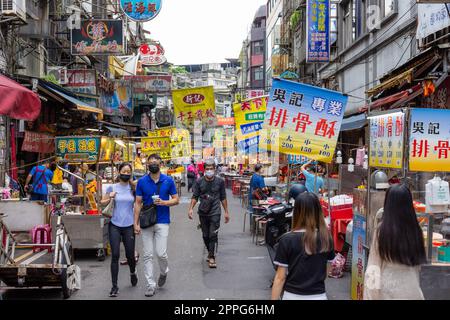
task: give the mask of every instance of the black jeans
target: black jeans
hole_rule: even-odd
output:
[[[209,257],[215,257],[215,251],[216,245],[218,241],[218,232],[220,227],[220,223],[221,215],[214,215],[212,216],[199,216],[203,237],[204,242],[209,254]]]
[[[135,239],[134,228],[133,226],[127,227],[119,227],[110,222],[109,225],[109,238],[112,254],[111,264],[111,268],[112,282],[113,286],[117,287],[119,267],[120,249],[120,245],[121,241],[123,242],[125,249],[126,256],[131,273],[135,273],[136,269],[136,263],[134,255],[135,251]]]

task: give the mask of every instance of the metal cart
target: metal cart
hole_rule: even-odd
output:
[[[56,232],[53,243],[49,244],[37,244],[19,243],[14,236],[9,230],[3,220],[4,215],[0,213],[0,281],[5,284],[4,288],[10,288],[35,287],[39,288],[46,287],[59,287],[62,289],[63,299],[69,298],[75,289],[80,289],[81,274],[78,266],[73,263],[73,257],[72,246],[60,216],[57,217]]]

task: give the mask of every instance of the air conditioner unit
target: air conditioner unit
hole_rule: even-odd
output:
[[[48,66],[48,74],[53,74],[58,81],[61,85],[65,85],[68,84],[67,67],[53,66]]]
[[[0,0],[0,13],[3,15],[15,16],[19,18],[24,21],[26,21],[26,0]]]

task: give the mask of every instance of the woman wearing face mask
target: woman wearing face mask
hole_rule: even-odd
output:
[[[134,188],[131,182],[132,174],[132,169],[130,164],[124,163],[119,166],[119,174],[118,183],[109,187],[101,202],[102,205],[106,205],[113,200],[115,201],[113,215],[109,224],[109,238],[112,254],[111,264],[112,286],[110,297],[117,297],[119,292],[118,283],[119,262],[120,254],[120,241],[124,244],[126,256],[130,270],[130,277],[132,286],[136,286],[138,281],[136,270],[135,251],[134,216],[134,205],[135,201]]]

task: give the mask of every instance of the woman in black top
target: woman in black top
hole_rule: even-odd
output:
[[[274,262],[278,266],[272,290],[272,300],[279,300],[284,290],[283,300],[326,300],[325,281],[327,274],[327,262],[333,260],[335,256],[332,237],[326,226],[321,207],[318,197],[312,193],[303,193],[296,198],[294,210],[293,223],[293,230],[281,237]]]

